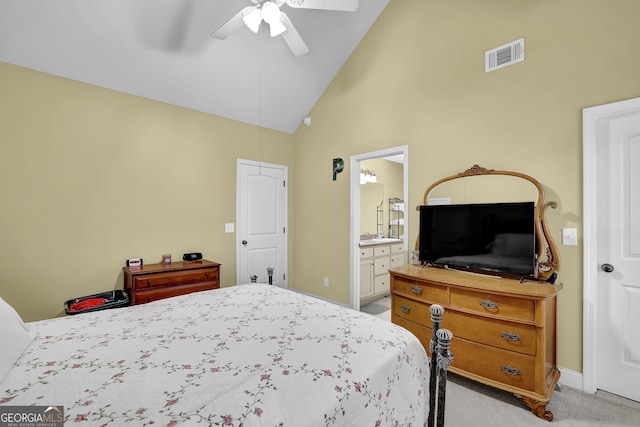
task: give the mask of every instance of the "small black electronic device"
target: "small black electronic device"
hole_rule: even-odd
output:
[[[202,253],[186,253],[184,254],[183,255],[183,260],[186,261],[197,261],[202,259]]]
[[[143,259],[141,258],[130,258],[132,259],[127,259],[126,264],[129,267],[139,267],[143,265]]]

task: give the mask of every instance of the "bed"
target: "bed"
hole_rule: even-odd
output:
[[[130,307],[81,314],[26,324],[23,328],[34,337],[4,377],[0,374],[0,405],[62,405],[68,425],[150,425],[293,426],[423,426],[428,414],[428,359],[421,342],[405,329],[363,313],[289,290],[262,284],[248,284],[195,293]]]

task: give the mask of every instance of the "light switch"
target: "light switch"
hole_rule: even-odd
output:
[[[563,245],[570,245],[574,246],[577,245],[577,230],[574,228],[563,228],[562,231],[562,239]]]
[[[233,233],[234,231],[234,223],[225,223],[225,233]]]

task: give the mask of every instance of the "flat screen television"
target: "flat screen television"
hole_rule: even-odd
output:
[[[531,202],[508,203],[459,204],[445,205],[420,205],[419,259],[423,263],[428,263],[435,266],[470,270],[498,274],[526,276],[533,276],[536,270],[535,203]]]

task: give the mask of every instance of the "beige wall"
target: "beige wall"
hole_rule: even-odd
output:
[[[295,265],[297,284],[306,291],[346,303],[349,299],[349,156],[406,144],[409,148],[409,206],[419,205],[426,187],[436,180],[464,170],[476,163],[489,168],[520,171],[536,178],[546,187],[547,199],[558,201],[559,208],[548,213],[555,240],[559,243],[561,227],[576,227],[582,235],[582,152],[581,113],[586,107],[640,96],[640,56],[636,54],[640,28],[635,22],[640,14],[640,2],[633,0],[552,0],[525,1],[501,0],[392,0],[311,112],[313,125],[296,133],[296,219],[305,221],[305,227],[298,226],[294,242],[298,254]],[[561,278],[564,283],[558,306],[558,363],[563,368],[582,371],[582,239],[577,246],[561,246]],[[484,51],[525,36],[526,61],[485,75],[484,71]],[[345,158],[345,171],[333,182],[329,175],[332,157]],[[410,209],[409,241],[414,242],[418,231],[418,215]],[[330,288],[321,286],[324,277],[330,277]]]
[[[128,257],[142,257],[146,263],[159,262],[162,253],[170,253],[179,261],[185,252],[200,251],[208,259],[221,263],[221,281],[223,286],[235,284],[235,234],[224,234],[224,223],[236,221],[236,158],[283,164],[293,173],[293,135],[264,130],[240,123],[0,63],[0,284],[0,295],[14,306],[27,321],[62,315],[64,302],[71,298],[123,287],[122,267]]]

